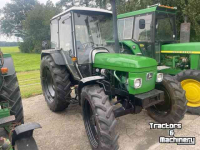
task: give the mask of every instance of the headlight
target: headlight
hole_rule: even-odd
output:
[[[157,73],[157,77],[156,82],[162,82],[163,78],[163,73]]]
[[[137,89],[141,87],[142,85],[142,79],[140,78],[138,78],[134,80],[134,88]]]

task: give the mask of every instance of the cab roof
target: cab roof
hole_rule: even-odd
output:
[[[131,12],[118,15],[118,19],[129,17],[142,14],[149,13],[157,11],[158,12],[162,12],[176,14],[176,10],[175,8],[161,5],[159,6],[150,7],[148,8],[139,10]]]
[[[105,13],[112,14],[112,12],[107,10],[95,8],[83,7],[73,7],[55,16],[50,20],[52,20],[67,13],[71,11],[80,11],[78,10],[83,11],[87,11],[96,12],[100,12]]]

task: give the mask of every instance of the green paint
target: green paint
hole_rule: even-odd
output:
[[[9,54],[3,54],[3,58],[7,58],[12,56]]]
[[[129,48],[133,53],[133,54],[137,55],[135,54],[141,53],[139,46],[137,44],[130,40],[126,40],[119,42],[127,46],[128,48],[129,46]],[[132,47],[135,46],[135,49]]]
[[[157,71],[160,73],[166,74],[175,75],[181,72],[183,70],[179,69],[176,69],[171,68],[167,69]]]
[[[190,56],[190,69],[199,70],[200,68],[200,55],[197,55],[193,54],[191,55]]]
[[[147,92],[153,90],[155,88],[155,84],[157,76],[157,71],[156,71],[157,69],[153,70],[152,69],[151,73],[153,73],[153,78],[149,80],[146,79],[146,77],[147,73],[148,73],[150,72],[137,73],[129,73],[129,80],[128,78],[129,84],[128,88],[129,94],[139,94]],[[142,87],[138,89],[135,89],[134,86],[134,80],[137,78],[142,78]]]
[[[163,51],[172,51],[170,52],[177,51],[189,51],[200,52],[200,42],[191,42],[189,43],[182,43],[170,44],[162,45],[161,49],[161,53]]]
[[[120,46],[124,46],[124,45],[128,47],[133,53],[133,54],[137,55],[135,54],[141,53],[139,46],[131,40],[122,40],[124,41],[119,41],[120,45]],[[106,41],[107,44],[114,44],[114,41]],[[132,47],[135,46],[135,49]]]
[[[135,11],[131,12],[118,15],[118,19],[126,18],[129,17],[137,15],[139,15],[147,13],[156,12],[154,11],[168,13],[175,14],[176,12],[176,10],[171,9],[169,9],[173,12],[166,11],[169,10],[168,8],[164,8],[164,10],[160,10],[158,9],[162,7],[156,6],[154,7],[152,7],[148,8]]]
[[[118,15],[118,19],[129,17],[141,14],[148,13],[156,11],[157,7],[149,7],[151,8],[143,9],[139,10],[127,13]]]
[[[154,59],[139,56],[122,54],[110,53],[98,53],[100,54],[96,54],[95,58],[94,67],[107,69],[119,71],[139,73],[142,72],[151,71],[156,69],[157,63]]]

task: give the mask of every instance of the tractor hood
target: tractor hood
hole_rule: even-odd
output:
[[[180,53],[195,54],[200,54],[200,42],[192,42],[188,43],[182,43],[170,44],[162,45],[161,49],[161,53]]]
[[[156,70],[157,64],[156,60],[153,60],[155,59],[139,56],[129,55],[125,54],[107,53],[99,53],[95,55],[94,67],[107,69],[120,71],[129,72],[144,72],[149,71]]]

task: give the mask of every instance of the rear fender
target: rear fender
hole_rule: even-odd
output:
[[[48,50],[43,50],[41,54],[41,60],[44,56],[49,55],[51,55],[54,61],[57,65],[66,65],[67,61],[66,63],[61,53],[61,50],[55,49],[50,49]]]
[[[79,105],[81,105],[81,93],[82,89],[84,86],[97,83],[96,81],[102,80],[106,78],[105,77],[99,76],[90,76],[92,77],[88,77],[81,79],[83,80],[80,80],[78,87],[78,93]]]
[[[9,57],[4,57],[4,62],[3,67],[9,68],[8,69],[8,73],[4,75],[1,76],[9,76],[15,74],[15,69],[13,60],[11,56],[10,57],[8,56]]]

